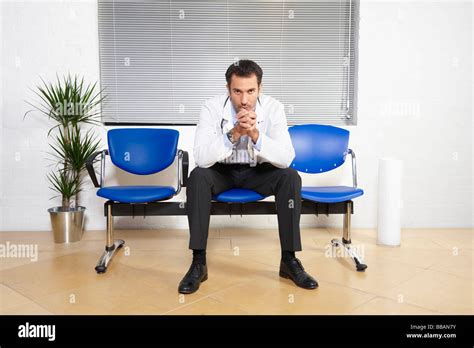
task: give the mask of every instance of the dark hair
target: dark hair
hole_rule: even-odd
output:
[[[227,70],[225,75],[226,77],[227,84],[230,85],[231,79],[234,74],[241,77],[248,77],[254,74],[256,75],[259,86],[262,80],[263,72],[261,68],[258,64],[251,60],[239,60],[230,65]]]

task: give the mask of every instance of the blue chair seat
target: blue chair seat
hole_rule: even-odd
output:
[[[158,201],[172,196],[177,192],[173,187],[161,186],[111,186],[101,188],[97,191],[97,195],[104,198],[123,203],[144,203]]]
[[[258,201],[265,198],[265,197],[256,192],[252,190],[246,189],[235,188],[223,192],[213,197],[213,199],[216,201],[234,203],[244,203]]]
[[[335,203],[347,201],[360,196],[364,193],[362,189],[345,186],[329,186],[325,187],[302,187],[302,198],[308,200],[315,202],[328,203]]]

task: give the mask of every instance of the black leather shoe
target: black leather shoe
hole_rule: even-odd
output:
[[[178,292],[184,294],[190,294],[195,292],[199,289],[201,282],[208,280],[208,275],[207,266],[203,264],[196,262],[192,262],[192,263],[188,271],[184,277],[181,281],[178,288]]]
[[[297,258],[290,259],[292,260],[286,261],[281,260],[280,267],[279,275],[284,278],[290,279],[298,286],[302,288],[309,289],[314,289],[318,287],[318,284],[316,280],[306,272],[305,272],[300,260]]]

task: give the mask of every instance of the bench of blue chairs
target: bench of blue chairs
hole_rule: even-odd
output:
[[[129,128],[108,130],[108,149],[94,153],[87,161],[86,167],[93,183],[98,188],[97,195],[108,200],[104,204],[104,214],[107,220],[106,244],[104,252],[95,268],[97,273],[105,273],[113,255],[125,244],[123,240],[115,240],[113,230],[113,216],[171,216],[186,215],[186,202],[168,201],[180,193],[181,187],[186,187],[189,167],[189,157],[187,152],[177,148],[179,132],[171,129]],[[353,212],[353,199],[363,195],[363,190],[357,187],[355,152],[348,148],[349,131],[336,127],[325,125],[308,124],[289,127],[289,131],[296,155],[290,167],[300,172],[314,174],[327,172],[340,166],[345,162],[347,154],[351,156],[352,166],[353,186],[302,186],[302,214],[343,214],[343,228],[342,239],[331,239],[332,246],[343,248],[355,263],[357,271],[363,271],[368,267],[351,247],[351,216]],[[210,215],[261,215],[276,214],[276,204],[271,201],[262,201],[265,197],[252,190],[234,188],[214,196]],[[158,173],[171,165],[177,156],[177,187],[165,186],[105,186],[105,158],[108,154],[113,164],[126,172],[137,175],[146,175]],[[97,178],[94,164],[100,161],[100,177]]]

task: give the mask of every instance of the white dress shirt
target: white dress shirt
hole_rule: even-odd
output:
[[[257,142],[254,144],[250,137],[247,135],[242,135],[239,139],[236,144],[232,144],[230,140],[227,137],[227,146],[232,146],[232,152],[230,156],[218,162],[229,164],[233,164],[235,163],[242,164],[248,164],[251,166],[256,166],[257,162],[255,154],[253,150],[254,148],[260,151],[261,145],[261,138],[259,135]],[[228,99],[227,103],[231,104],[232,124],[236,125],[237,119],[237,111]],[[259,105],[260,101],[257,102]]]
[[[197,166],[207,168],[218,162],[227,163],[249,163],[252,167],[258,163],[269,162],[280,168],[288,168],[295,156],[295,153],[288,130],[287,122],[283,104],[270,96],[260,94],[255,111],[257,116],[256,126],[259,131],[259,137],[256,144],[247,136],[242,136],[237,144],[233,145],[227,137],[226,133],[233,128],[236,120],[236,112],[227,93],[207,100],[203,104],[198,125],[196,129],[194,148],[194,158]]]

